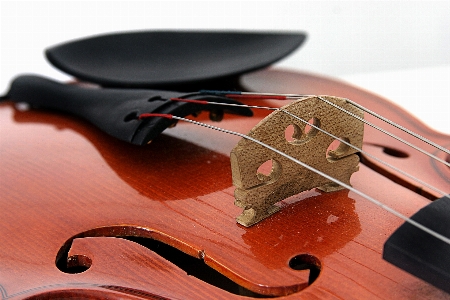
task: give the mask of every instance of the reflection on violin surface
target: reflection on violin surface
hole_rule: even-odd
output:
[[[230,187],[229,157],[195,145],[191,143],[166,135],[162,135],[150,145],[140,147],[123,142],[119,142],[115,139],[93,128],[84,121],[72,122],[63,124],[51,123],[40,116],[36,116],[29,112],[14,111],[14,120],[18,123],[38,123],[57,127],[61,130],[75,131],[89,140],[110,168],[128,185],[150,200],[180,200],[200,196]],[[178,196],[171,195],[169,190],[159,190],[158,183],[163,180],[167,181],[167,185],[184,191],[184,198]],[[213,177],[217,169],[226,172],[223,177]],[[200,170],[203,176],[194,176],[187,178],[184,174],[199,174]],[[134,173],[138,176],[129,176]],[[166,167],[170,165],[170,171]],[[72,142],[71,148],[75,147]]]
[[[383,242],[403,221],[347,190],[325,193],[312,189],[279,202],[280,212],[247,229],[237,224],[235,218],[241,211],[235,206],[228,153],[236,143],[235,139],[207,129],[181,124],[154,140],[150,145],[139,147],[116,141],[80,119],[61,114],[36,110],[18,111],[8,102],[0,106],[2,140],[0,167],[3,173],[0,188],[2,199],[2,222],[0,258],[2,271],[0,279],[1,297],[18,299],[37,296],[60,297],[74,296],[100,298],[104,297],[134,299],[170,298],[187,299],[246,299],[193,277],[155,252],[132,241],[141,238],[159,241],[198,259],[247,290],[266,296],[286,296],[293,299],[336,298],[383,299],[425,297],[447,299],[449,295],[385,262],[381,257]],[[403,187],[363,164],[351,179],[352,186],[371,192],[388,205],[409,216],[430,202],[419,194]],[[256,112],[255,118],[226,117],[220,126],[243,132],[250,130],[265,114]],[[335,87],[326,83],[314,88],[312,79],[306,77],[295,84],[309,87],[317,94],[327,94]],[[63,263],[65,254],[71,264],[85,267],[82,273],[68,274],[57,268],[56,262]],[[437,185],[448,188],[444,170],[442,175],[436,175]],[[446,140],[445,135],[433,135],[437,139]],[[365,95],[352,91],[363,100]],[[265,74],[270,80],[274,72]],[[116,237],[132,237],[130,241]],[[368,142],[377,138],[369,135]]]
[[[358,215],[355,211],[355,204],[353,199],[349,198],[347,190],[334,193],[332,198],[325,193],[317,191],[311,191],[282,201],[283,209],[267,221],[244,233],[243,240],[250,246],[255,257],[263,257],[274,254],[266,251],[268,247],[279,257],[279,261],[272,261],[264,259],[265,263],[271,269],[277,268],[293,257],[292,248],[300,254],[305,253],[314,253],[323,257],[337,252],[358,235],[361,231]],[[273,231],[273,239],[259,239],[269,230]],[[301,223],[301,227],[287,225]],[[304,232],[310,233],[306,236]],[[337,234],[340,238],[336,239]]]

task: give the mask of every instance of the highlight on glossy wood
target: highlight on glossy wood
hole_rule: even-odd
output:
[[[150,145],[139,147],[115,140],[81,119],[48,111],[16,109],[11,103],[1,103],[0,108],[0,200],[1,204],[0,231],[0,299],[34,299],[71,297],[125,299],[248,299],[247,290],[260,295],[290,299],[450,299],[449,295],[384,261],[381,255],[384,242],[402,221],[351,192],[344,190],[327,193],[314,188],[281,201],[279,212],[251,227],[236,224],[235,217],[242,211],[235,206],[229,154],[240,139],[188,124],[182,124],[167,130]],[[443,145],[449,145],[449,136],[434,132],[399,108],[376,96],[336,81],[307,74],[298,74],[272,70],[243,77],[243,83],[247,90],[315,94],[331,94],[351,99],[394,120]],[[395,173],[363,162],[350,179],[352,186],[376,197],[408,217],[429,203],[419,186]],[[397,142],[392,142],[370,128],[365,128],[364,149],[447,191],[450,187],[450,170],[433,164]],[[197,278],[191,270],[166,259],[144,243],[137,243],[135,239],[158,241],[206,265],[241,287],[234,291]],[[249,132],[268,112],[255,110],[255,118],[226,115],[220,126],[234,131]],[[62,272],[57,265],[69,260],[71,264],[85,266],[85,271],[73,273]],[[387,147],[406,153],[408,157],[396,157],[382,151]],[[202,114],[196,120],[208,123],[208,117]],[[269,101],[262,101],[263,105],[280,105]],[[437,197],[432,191],[426,191],[429,195]]]
[[[362,148],[364,125],[361,121],[322,100],[325,99],[363,119],[363,112],[350,104],[344,99],[328,96],[320,97],[311,97],[295,101],[270,114],[252,128],[248,136],[280,151],[350,186],[350,177],[358,168],[359,158],[355,153]],[[339,185],[287,158],[249,139],[243,138],[233,149],[230,156],[233,181],[235,188],[235,205],[244,210],[236,219],[239,224],[248,227],[266,218],[280,209],[275,203],[304,191],[316,188],[326,192],[336,191],[343,188]],[[329,149],[331,144],[338,141],[334,136],[354,146],[354,148],[341,142],[333,151]],[[267,161],[271,164],[265,174],[259,171]],[[290,126],[294,127],[290,137],[286,135],[286,131]],[[310,119],[311,125],[307,123]]]

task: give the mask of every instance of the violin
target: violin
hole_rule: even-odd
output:
[[[145,145],[137,146],[111,136],[79,117],[49,110],[27,109],[8,100],[0,104],[1,140],[1,202],[0,299],[38,299],[61,298],[99,299],[243,299],[266,297],[289,299],[450,299],[448,293],[396,267],[382,258],[383,244],[404,221],[348,189],[330,192],[313,189],[294,195],[279,202],[280,211],[247,228],[235,222],[242,209],[234,205],[235,200],[230,155],[240,138],[190,123],[179,122]],[[266,69],[241,76],[240,83],[242,90],[289,94],[332,95],[348,98],[446,148],[450,147],[450,137],[432,130],[399,107],[383,98],[336,80],[311,74],[273,69]],[[409,217],[442,196],[361,153],[359,168],[350,178],[351,186],[372,195],[401,214]],[[450,168],[427,157],[400,141],[386,138],[384,133],[364,125],[363,150],[447,193],[450,186]],[[254,109],[252,117],[236,114],[226,114],[220,123],[213,123],[205,113],[189,117],[193,120],[246,134],[261,120],[269,115],[270,111]],[[450,163],[450,156],[425,143],[419,147]],[[261,106],[280,107],[287,102],[264,99],[257,103]],[[416,143],[416,138],[394,128],[394,133],[406,141]],[[378,118],[366,116],[373,124],[382,124]],[[243,99],[244,104],[253,105],[252,100]]]

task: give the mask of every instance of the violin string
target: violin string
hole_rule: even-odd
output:
[[[358,151],[362,154],[393,170],[426,187],[450,199],[450,195],[443,191],[404,171],[396,167],[369,153],[361,148],[359,148],[346,141],[319,127],[313,124],[311,124],[305,120],[283,109],[279,110],[298,120],[316,129],[340,142]]]
[[[225,106],[241,107],[279,111],[288,115],[293,118],[302,122],[321,132],[346,145],[354,149],[364,155],[371,158],[381,164],[391,169],[428,188],[436,192],[444,197],[450,198],[450,196],[445,192],[402,170],[390,164],[360,148],[355,146],[341,138],[340,138],[316,125],[310,123],[306,120],[281,108],[277,108],[265,106],[250,105],[230,103],[216,102],[212,101],[200,100],[177,98],[173,98],[170,100],[174,101],[187,102],[191,103],[216,105]]]
[[[223,96],[234,99],[258,99],[258,95],[262,95],[264,97],[261,99],[286,100],[295,100],[299,98],[313,96],[315,95],[301,94],[291,94],[269,93],[256,93],[252,92],[230,91],[203,90],[202,90],[198,93],[205,94],[212,94],[216,95]],[[450,150],[445,148],[438,144],[418,134],[399,124],[394,122],[367,108],[347,98],[346,101],[351,104],[369,114],[387,123],[392,126],[397,128],[438,149],[450,155]]]
[[[400,125],[380,115],[375,112],[370,110],[355,102],[349,99],[346,99],[346,101],[354,106],[387,123],[392,126],[393,126],[426,143],[445,153],[450,154],[450,150],[445,148],[438,144],[412,131],[407,128]]]
[[[266,93],[240,92],[242,91],[226,91],[202,90],[198,93],[204,94],[208,94],[207,93],[220,96],[224,96],[230,98],[238,100],[241,99],[258,99],[257,97],[259,94],[263,96],[263,99],[284,100],[294,100],[305,97],[314,95],[298,94],[288,94]],[[349,99],[346,99],[347,102],[362,110],[367,113],[408,134],[434,147],[439,150],[444,152],[450,155],[450,150],[445,148],[438,144],[398,124],[355,102]],[[427,156],[432,156],[434,158],[450,167],[450,164],[444,161],[425,151]],[[412,147],[421,152],[425,152],[421,148],[416,149],[416,146],[406,143],[408,146]],[[340,109],[346,113],[350,113],[350,112],[341,107]],[[400,139],[394,135],[389,134],[392,138]],[[323,97],[318,96],[318,98],[324,101]],[[373,127],[371,124],[366,124]],[[405,140],[399,139],[403,142]],[[379,130],[379,129],[374,127],[375,129]],[[386,134],[388,132],[382,132]]]
[[[221,106],[238,107],[253,108],[260,109],[258,108],[269,110],[278,110],[278,108],[271,107],[267,106],[263,106],[251,105],[232,103],[218,102],[203,100],[192,99],[178,98],[171,98],[168,100],[179,102],[195,103],[198,104],[207,105],[209,104]]]
[[[365,124],[385,134],[418,151],[430,157],[435,160],[440,162],[449,167],[450,167],[450,163],[449,163],[442,159],[420,148],[401,138],[378,126],[368,121],[337,105],[322,97],[318,96],[317,95],[318,99],[319,99],[332,106],[342,111],[359,120]]]
[[[268,93],[260,93],[236,91],[230,91],[208,90],[200,90],[198,93],[206,95],[211,95],[224,96],[228,98],[238,99],[239,98],[244,99],[242,98],[249,99],[261,99],[260,95],[264,99],[283,100],[293,100],[300,97],[308,97],[314,95],[302,94],[290,94]]]
[[[204,123],[185,118],[168,114],[144,113],[138,117],[141,119],[152,117],[160,117],[178,120],[190,123],[221,132],[241,137],[247,139],[264,147],[290,160],[315,173],[320,175],[333,182],[351,191],[368,200],[379,207],[402,219],[406,222],[444,242],[450,245],[450,238],[448,238],[411,219],[381,202],[355,188],[301,161],[275,148],[249,136],[238,132],[225,129]]]

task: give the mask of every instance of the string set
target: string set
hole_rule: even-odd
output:
[[[154,117],[161,117],[190,123],[221,132],[241,137],[249,140],[266,148],[339,185],[357,194],[412,225],[429,234],[450,245],[450,239],[434,231],[411,219],[370,196],[339,180],[275,148],[245,134],[225,129],[193,120],[168,114],[144,113],[139,116],[139,119]],[[178,101],[208,105],[231,106],[237,106],[249,108],[279,111],[316,129],[330,136],[334,139],[352,148],[384,165],[389,168],[423,185],[449,199],[450,195],[412,175],[411,175],[357,147],[344,140],[301,118],[281,108],[277,108],[265,106],[223,103],[204,100],[177,98],[173,98],[172,101]],[[199,94],[216,95],[238,100],[300,100],[312,95],[288,94],[254,93],[231,91],[219,91],[201,90]],[[361,118],[320,96],[315,97],[354,117],[368,125],[422,153],[450,167],[449,163],[430,153],[393,134],[366,120]],[[374,112],[350,100],[346,99],[346,101],[367,113],[387,123],[428,144],[445,153],[450,154],[450,150],[445,148]]]

